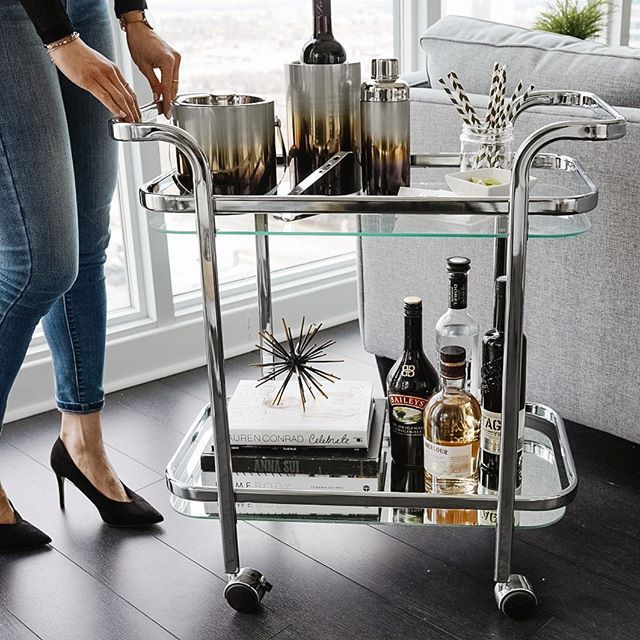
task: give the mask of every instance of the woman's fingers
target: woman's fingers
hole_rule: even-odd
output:
[[[86,45],[79,37],[72,41],[50,52],[51,59],[59,70],[72,82],[93,95],[114,115],[130,121],[139,121],[141,117],[136,97],[116,65],[104,56]]]
[[[128,115],[118,105],[118,103],[113,99],[108,91],[102,88],[102,86],[96,83],[96,85],[89,90],[91,94],[103,104],[114,116],[126,119]]]
[[[179,72],[181,60],[180,56],[176,51],[175,56],[175,63],[173,71],[172,84],[172,100],[176,99],[178,93],[179,83]]]
[[[114,66],[117,80],[116,86],[121,87],[135,115],[135,121],[139,122],[142,118],[137,98],[135,94],[117,66]]]
[[[146,64],[139,67],[141,72],[147,80],[149,84],[153,94],[154,100],[156,101],[160,100],[162,87],[160,82],[157,77],[152,65],[146,65]]]
[[[175,62],[173,56],[167,56],[160,67],[161,77],[161,92],[163,100],[163,109],[165,117],[169,117],[171,103],[174,97],[173,91]]]
[[[130,96],[126,92],[122,84],[118,81],[116,76],[110,74],[100,76],[98,83],[102,90],[106,92],[117,106],[118,110],[125,113],[125,119],[129,122],[137,121],[137,114],[132,104]]]

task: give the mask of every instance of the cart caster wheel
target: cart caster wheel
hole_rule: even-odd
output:
[[[224,589],[224,596],[228,603],[234,610],[244,613],[250,613],[257,610],[266,592],[271,590],[272,586],[259,571],[251,568],[242,568],[237,575],[230,579]]]
[[[537,599],[529,582],[524,576],[516,574],[512,574],[507,582],[503,583],[496,583],[494,590],[497,605],[501,612],[510,618],[519,619],[527,617],[535,608],[537,604]]]

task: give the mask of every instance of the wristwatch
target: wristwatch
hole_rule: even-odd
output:
[[[126,32],[127,30],[127,26],[130,24],[139,22],[145,24],[148,28],[153,30],[153,28],[147,19],[144,10],[138,10],[134,11],[130,11],[120,16],[119,20],[121,29]]]

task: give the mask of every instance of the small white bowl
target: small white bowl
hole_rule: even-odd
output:
[[[464,196],[494,197],[501,196],[508,196],[510,192],[511,171],[506,169],[494,168],[482,168],[449,174],[445,176],[446,181],[451,190],[457,195]],[[472,177],[483,178],[481,179],[495,178],[501,182],[501,184],[492,186],[487,186],[471,182]],[[530,177],[529,187],[535,182],[536,177]]]

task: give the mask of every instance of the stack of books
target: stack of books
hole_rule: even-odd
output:
[[[302,410],[297,389],[292,383],[277,406],[270,404],[279,386],[277,382],[256,386],[254,380],[243,380],[239,384],[228,405],[234,488],[271,488],[283,490],[298,489],[325,491],[376,491],[383,487],[385,462],[382,447],[386,405],[384,399],[373,401],[371,382],[339,381],[327,388],[328,399],[321,397],[306,404],[306,411]],[[365,517],[377,518],[379,509],[374,507],[237,503],[238,514],[262,516]],[[217,486],[214,453],[212,449],[203,452],[201,460],[203,486]],[[214,503],[206,503],[207,512],[215,514],[218,506]]]

